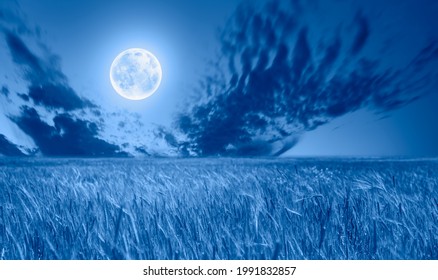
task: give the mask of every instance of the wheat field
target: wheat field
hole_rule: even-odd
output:
[[[183,159],[15,159],[2,158],[0,162],[0,259],[161,259],[377,259],[438,259],[438,160],[320,159],[235,159],[231,158]]]

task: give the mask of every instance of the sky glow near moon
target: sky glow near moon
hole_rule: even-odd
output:
[[[127,0],[123,1],[57,1],[55,6],[52,0],[0,0],[0,154],[40,154],[50,156],[69,156],[75,154],[89,156],[113,156],[119,151],[133,155],[184,156],[188,154],[207,156],[221,154],[250,155],[286,151],[282,156],[438,156],[437,96],[438,46],[438,0],[399,0],[395,6],[388,1],[368,0],[346,1],[287,1],[267,0],[241,1],[164,0],[158,1]],[[145,48],[158,58],[158,63],[147,54],[130,48]]]
[[[162,77],[162,71],[161,66],[157,58],[151,53],[143,49],[137,48],[133,48],[124,51],[115,58],[111,66],[110,75],[111,84],[117,93],[123,97],[132,100],[141,100],[149,97],[156,92],[160,85]]]

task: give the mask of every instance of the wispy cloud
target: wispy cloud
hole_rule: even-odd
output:
[[[19,92],[12,90],[6,85],[1,85],[0,94],[7,100],[15,100],[7,104],[12,113],[2,112],[13,127],[31,138],[39,153],[48,156],[127,156],[132,154],[155,155],[176,155],[183,151],[173,133],[165,127],[149,124],[146,128],[139,115],[124,111],[108,111],[80,95],[70,84],[68,78],[62,70],[60,58],[52,52],[41,36],[38,27],[33,27],[25,21],[19,6],[11,2],[12,8],[7,9],[0,2],[0,39],[4,40],[7,52],[19,76],[16,80],[26,89]],[[0,138],[0,154],[7,155],[18,155],[21,148],[1,133],[4,138]]]
[[[97,137],[99,128],[95,123],[76,118],[66,113],[56,115],[53,120],[54,125],[52,126],[42,121],[37,111],[33,108],[23,106],[21,115],[12,118],[17,125],[34,140],[43,154],[50,156],[124,156],[128,155],[121,151],[117,145],[110,144],[102,140]]]
[[[433,42],[403,67],[395,67],[369,46],[371,41],[391,39],[393,35],[380,32],[379,36],[374,36],[371,18],[363,11],[358,9],[352,19],[323,33],[319,32],[317,23],[307,21],[305,16],[314,11],[303,1],[292,1],[291,5],[283,6],[284,2],[271,1],[261,9],[245,6],[238,9],[220,35],[221,55],[215,66],[201,83],[200,90],[201,94],[176,121],[178,127],[188,138],[187,144],[197,153],[203,155],[271,155],[280,154],[294,145],[302,134],[345,114],[363,108],[383,113],[399,108],[428,93],[434,85],[432,73],[427,70],[431,65],[437,67],[437,44]]]
[[[18,147],[7,139],[4,135],[0,134],[0,155],[9,156],[22,156],[24,155]]]
[[[370,34],[370,30],[368,20],[362,13],[363,12],[358,12],[355,19],[355,23],[357,26],[357,33],[355,36],[353,43],[351,47],[351,55],[355,55],[360,52],[360,51],[365,45]]]
[[[38,28],[30,28],[26,22],[19,15],[8,10],[0,10],[1,26],[0,33],[4,39],[12,60],[27,85],[27,93],[16,93],[21,100],[26,104],[19,109],[19,114],[8,117],[25,133],[32,138],[42,155],[59,156],[126,156],[119,146],[100,139],[99,134],[102,124],[87,117],[94,112],[99,112],[98,107],[90,101],[80,96],[69,84],[68,80],[59,65],[58,59],[40,39],[38,34],[32,30],[38,30]],[[0,154],[9,155],[22,155],[21,151],[1,134],[0,143]],[[36,54],[26,43],[23,37],[36,42],[44,49],[45,56]],[[51,112],[45,115],[53,116],[48,120],[43,120],[40,112]],[[8,88],[4,86],[1,92],[7,96],[11,95]],[[89,114],[83,110],[89,109]],[[77,111],[83,111],[79,115]]]
[[[45,61],[32,52],[18,35],[9,31],[5,31],[5,38],[11,54],[12,58],[16,65],[20,67],[24,78],[29,82],[28,93],[28,97],[34,101],[36,105],[44,106],[48,109],[63,109],[67,111],[95,106],[89,101],[79,96],[69,85],[67,79],[61,70],[57,66]]]

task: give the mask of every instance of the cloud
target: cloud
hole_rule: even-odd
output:
[[[11,118],[18,126],[21,129],[32,138],[44,155],[50,156],[127,156],[127,154],[121,151],[119,147],[98,138],[99,127],[95,123],[75,118],[67,113],[56,115],[53,119],[53,126],[46,123],[41,119],[37,111],[33,108],[25,106],[21,110],[21,115]]]
[[[30,100],[29,95],[22,93],[17,93],[18,98],[19,97],[24,101],[29,102]]]
[[[22,70],[25,79],[30,82],[28,89],[28,97],[33,100],[35,104],[43,106],[50,110],[55,109],[63,109],[66,111],[96,106],[89,101],[80,97],[68,84],[66,77],[57,66],[45,61],[33,53],[17,35],[9,31],[5,31],[6,42],[11,54],[13,60]]]
[[[356,23],[358,28],[357,33],[352,45],[351,50],[352,55],[356,55],[365,45],[370,33],[368,20],[367,19],[361,12],[358,12],[355,19],[355,23]]]
[[[74,89],[70,86],[67,78],[59,66],[59,58],[50,52],[49,48],[41,41],[38,33],[28,26],[21,16],[6,10],[0,10],[0,31],[3,35],[13,63],[20,71],[21,77],[27,85],[27,93],[17,93],[17,104],[26,104],[20,108],[17,108],[20,113],[8,116],[22,131],[32,138],[41,153],[48,156],[128,156],[118,145],[112,144],[100,138],[99,134],[102,126],[99,121],[92,121],[93,117],[101,118],[101,110],[90,101],[79,96]],[[7,155],[22,155],[16,146],[0,135],[0,153]],[[9,89],[5,85],[1,90],[1,95],[10,95]],[[35,45],[40,47],[39,54],[31,49],[29,45]],[[41,118],[41,114],[50,116],[49,124]],[[24,41],[34,42],[29,44]]]
[[[4,135],[0,134],[0,155],[9,156],[24,156],[24,155],[18,147],[7,139]]]
[[[18,34],[27,35],[34,35],[39,36],[40,30],[38,27],[30,28],[28,23],[26,22],[25,17],[21,10],[20,5],[17,0],[11,0],[7,1],[0,1],[0,29],[8,30],[12,30]]]
[[[7,86],[3,85],[0,90],[0,94],[4,95],[5,97],[9,97],[9,94],[10,92]]]
[[[11,53],[12,58],[14,62],[18,65],[25,67],[25,75],[27,79],[33,82],[37,82],[42,79],[43,81],[47,79],[46,75],[40,60],[31,52],[20,38],[16,35],[11,32],[12,31],[4,31],[7,44]]]
[[[76,94],[74,90],[67,85],[59,84],[49,84],[51,83],[38,86],[33,85],[29,87],[29,91],[28,96],[38,105],[42,105],[49,109],[54,109],[61,108],[67,111],[78,109],[82,109],[87,107],[91,107],[96,106],[89,101],[82,99]]]
[[[244,6],[236,11],[220,35],[221,54],[209,75],[200,82],[199,94],[176,119],[176,126],[188,138],[184,144],[198,155],[277,155],[296,145],[302,134],[345,114],[364,108],[380,113],[386,113],[405,105],[430,92],[433,80],[426,68],[437,68],[438,52],[437,44],[433,43],[416,55],[408,65],[398,68],[383,59],[379,52],[366,47],[377,40],[391,39],[392,34],[373,36],[370,18],[360,9],[351,20],[324,32],[320,32],[321,28],[315,21],[308,21],[306,15],[315,11],[296,1],[289,6],[276,1],[270,1],[267,6],[260,9]],[[355,33],[348,27],[354,25]]]

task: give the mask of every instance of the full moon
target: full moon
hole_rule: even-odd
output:
[[[120,53],[114,60],[111,66],[110,73],[110,77],[111,83],[116,92],[123,97],[133,100],[141,100],[151,96],[156,91],[160,85],[162,77],[162,71],[161,66],[157,58],[151,53],[143,49],[137,48],[131,48]]]

